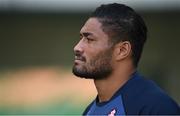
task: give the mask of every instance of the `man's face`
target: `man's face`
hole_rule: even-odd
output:
[[[85,24],[80,31],[80,40],[78,44],[74,47],[75,59],[74,61],[73,72],[76,76],[81,77],[93,79],[100,79],[105,78],[109,75],[111,74],[112,70],[111,62],[112,56],[112,46],[108,41],[108,35],[102,31],[101,24],[96,18],[90,18]]]

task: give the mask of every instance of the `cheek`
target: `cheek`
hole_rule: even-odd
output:
[[[94,63],[94,65],[101,63],[100,64],[102,63],[100,62],[108,61],[112,60],[112,51],[108,49],[104,50],[91,52],[93,53],[88,57],[87,61],[89,62],[87,63]]]
[[[108,43],[104,43],[99,41],[98,42],[90,44],[86,44],[84,47],[84,55],[86,59],[87,63],[88,62],[95,59],[95,58],[101,54],[102,54],[109,51],[110,48],[108,47],[111,47],[106,44]]]
[[[99,51],[97,47],[95,47],[92,45],[86,45],[88,46],[84,46],[84,55],[86,59],[87,62],[91,60],[98,54],[99,54],[98,50]]]
[[[88,63],[92,61],[92,59],[93,61],[96,56],[98,54],[96,53],[92,51],[93,52],[89,51],[86,55],[85,58],[86,56],[86,62]]]

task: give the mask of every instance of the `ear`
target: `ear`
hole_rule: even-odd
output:
[[[131,54],[131,45],[129,41],[122,41],[124,42],[119,42],[121,43],[116,44],[115,49],[115,59],[118,61],[126,58],[130,56]]]

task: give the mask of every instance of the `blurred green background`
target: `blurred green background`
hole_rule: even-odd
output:
[[[90,87],[94,83],[88,82],[84,83],[84,79],[79,87],[75,84],[73,80],[76,79],[71,73],[71,69],[73,62],[73,47],[79,40],[79,31],[84,23],[88,18],[90,11],[82,12],[70,12],[66,11],[52,12],[35,12],[16,10],[1,10],[0,13],[0,69],[0,114],[81,114],[89,102],[93,99],[96,94],[95,89]],[[137,10],[143,17],[147,25],[149,31],[148,33],[148,37],[139,66],[139,70],[148,78],[153,80],[180,104],[180,91],[179,93],[180,85],[180,52],[179,54],[180,47],[179,42],[180,44],[180,10],[177,9],[173,10],[162,9],[164,10]],[[24,101],[20,100],[15,100],[19,97],[12,97],[21,91],[21,94],[32,95],[35,90],[39,94],[43,88],[45,92],[47,87],[39,87],[39,85],[43,83],[49,87],[53,87],[48,90],[47,91],[50,91],[55,88],[61,88],[53,93],[54,97],[43,99],[40,98],[37,102],[32,104],[27,101],[32,97],[26,99],[24,96]],[[61,87],[61,85],[54,87],[54,83],[58,84],[62,84],[61,82],[66,85]],[[27,88],[30,87],[31,91],[27,94],[27,89],[20,90],[23,88]],[[42,93],[38,96],[45,96],[49,94]],[[74,84],[75,89],[67,87],[73,86],[70,84]],[[88,90],[84,93],[80,90],[82,89]],[[57,92],[65,90],[65,94]],[[35,81],[37,84],[33,90],[34,83]],[[34,77],[41,78],[37,81]],[[49,85],[49,80],[54,82]],[[67,81],[61,81],[66,77]],[[33,78],[34,80],[29,81],[29,78]],[[80,93],[87,94],[87,96],[84,96]],[[30,85],[23,84],[22,82],[30,84]],[[24,95],[19,95],[22,99]],[[86,83],[91,83],[90,86]],[[44,80],[47,80],[46,84]],[[40,90],[37,90],[38,86]]]

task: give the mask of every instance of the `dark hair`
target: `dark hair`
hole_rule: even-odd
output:
[[[121,41],[128,41],[131,43],[132,49],[132,56],[134,65],[137,67],[143,48],[145,42],[147,37],[147,29],[145,24],[143,20],[140,15],[139,15],[131,8],[123,4],[120,4],[114,3],[112,4],[102,5],[95,10],[91,15],[90,17],[94,17],[98,19],[102,24],[102,28],[104,32],[108,34],[108,35],[111,39],[110,41],[114,44],[115,44]]]

